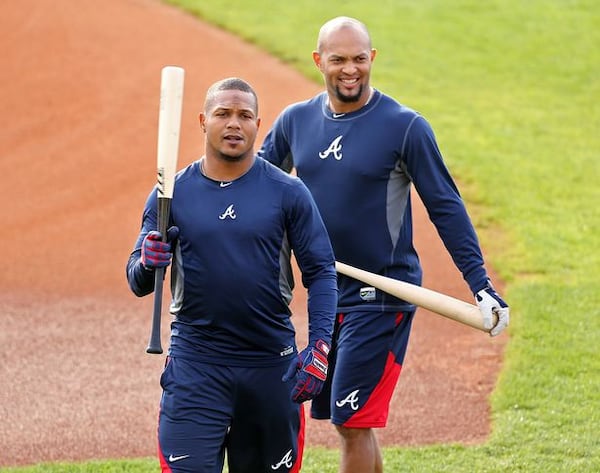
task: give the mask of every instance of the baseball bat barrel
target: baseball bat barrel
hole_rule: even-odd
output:
[[[336,270],[340,273],[363,282],[415,305],[482,331],[489,332],[483,325],[483,319],[480,311],[477,306],[455,298],[423,287],[366,271],[340,262],[336,262]]]
[[[161,233],[163,241],[166,241],[171,202],[173,195],[178,154],[182,107],[183,101],[184,69],[177,66],[164,66],[161,72],[161,82],[157,153],[157,230]],[[150,338],[146,352],[153,354],[159,354],[163,352],[161,342],[161,323],[163,284],[165,272],[165,268],[157,268],[155,272],[154,303]]]

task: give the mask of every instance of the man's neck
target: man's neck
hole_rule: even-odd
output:
[[[372,98],[374,93],[373,87],[369,86],[369,92],[366,98],[361,97],[357,102],[351,103],[336,100],[334,105],[334,101],[332,101],[331,97],[328,93],[327,102],[327,106],[333,113],[338,114],[344,114],[353,112],[360,109],[365,106],[368,105]]]
[[[200,169],[203,175],[213,180],[218,181],[227,182],[235,180],[245,174],[252,166],[255,160],[254,153],[250,157],[245,157],[238,161],[229,161],[219,157],[206,155],[201,158],[200,163]]]

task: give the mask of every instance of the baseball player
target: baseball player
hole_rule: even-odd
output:
[[[127,265],[127,278],[133,292],[140,297],[153,292],[155,268],[171,265],[172,319],[168,357],[160,381],[162,389],[158,429],[159,457],[163,472],[221,473],[226,454],[230,473],[300,472],[304,435],[303,402],[317,395],[325,382],[337,297],[335,263],[328,235],[310,192],[298,178],[293,177],[254,154],[253,148],[260,123],[256,93],[249,84],[239,78],[228,78],[210,86],[199,121],[205,135],[205,155],[176,174],[167,243],[157,231],[157,191],[151,191],[144,208],[141,229]],[[293,249],[308,293],[309,345],[298,355],[289,305],[293,286],[290,258]]]
[[[339,16],[322,25],[313,59],[324,78],[326,90],[311,99],[288,106],[276,120],[264,142],[260,153],[275,164],[288,170],[293,167],[312,193],[324,220],[338,261],[385,276],[421,285],[422,271],[413,243],[410,190],[414,185],[450,255],[472,291],[481,310],[485,326],[494,337],[502,332],[509,322],[509,308],[494,289],[487,275],[477,237],[457,188],[444,163],[432,129],[424,117],[370,86],[370,70],[376,55],[366,25],[355,19]],[[325,389],[312,403],[311,415],[318,419],[331,418],[341,437],[341,473],[378,473],[383,471],[381,454],[373,429],[385,427],[391,398],[399,377],[408,343],[415,307],[407,303],[343,275],[338,275],[339,297],[328,381]],[[493,312],[500,318],[493,327]]]

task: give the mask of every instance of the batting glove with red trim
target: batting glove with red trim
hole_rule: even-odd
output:
[[[166,267],[170,264],[172,256],[171,249],[172,242],[178,237],[179,231],[178,227],[174,226],[168,229],[167,234],[167,242],[162,242],[162,234],[158,231],[150,231],[145,237],[142,244],[141,253],[141,262],[144,267],[149,270]]]
[[[494,289],[490,281],[488,281],[487,286],[475,294],[475,298],[483,318],[483,324],[485,329],[490,331],[490,336],[497,336],[509,325],[509,308],[507,304]],[[496,324],[494,325],[493,319],[494,313],[498,319]]]
[[[318,395],[322,389],[327,376],[328,368],[328,362],[327,358],[330,348],[328,344],[319,339],[314,346],[309,345],[302,351],[298,354],[297,358],[293,361],[282,379],[285,382],[296,376],[296,383],[292,390],[292,400],[297,403],[301,403],[312,399]]]

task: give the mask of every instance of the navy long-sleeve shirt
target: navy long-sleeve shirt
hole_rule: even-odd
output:
[[[202,175],[199,160],[177,173],[171,205],[169,225],[179,226],[180,234],[173,249],[174,255],[171,269],[172,313],[173,318],[169,354],[192,359],[241,365],[279,362],[283,358],[288,358],[296,352],[295,333],[289,306],[294,282],[290,262],[290,252],[294,254],[302,273],[302,281],[308,292],[309,343],[321,339],[330,344],[337,297],[336,275],[332,248],[324,225],[311,194],[301,180],[285,173],[257,156],[252,166],[242,177],[230,182],[214,181]],[[141,230],[127,265],[127,277],[132,291],[140,296],[153,292],[154,273],[143,268],[140,262],[141,246],[145,235],[156,228],[157,193],[155,188],[148,197],[143,215]]]
[[[327,96],[324,92],[308,100],[290,105],[280,114],[267,136],[259,153],[278,166],[289,169],[293,166],[314,197],[329,233],[337,260],[378,274],[421,285],[422,271],[413,241],[410,188],[414,185],[453,260],[474,293],[485,286],[487,277],[477,237],[458,190],[446,167],[429,123],[419,114],[376,90],[368,105],[352,113],[335,114],[327,107]],[[339,311],[357,308],[364,310],[403,310],[411,307],[407,303],[382,292],[360,291],[364,284],[346,276],[338,275]]]

